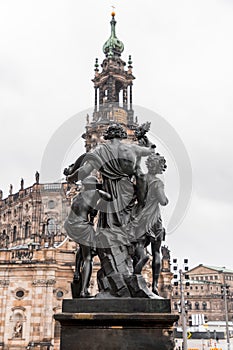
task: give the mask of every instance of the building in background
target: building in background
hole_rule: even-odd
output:
[[[63,221],[67,214],[69,206],[69,200],[66,195],[67,189],[67,184],[56,183],[50,184],[39,184],[39,174],[37,172],[35,183],[30,187],[24,189],[23,179],[19,191],[14,193],[11,185],[8,197],[0,200],[0,298],[1,302],[0,313],[0,349],[10,349],[14,350],[24,349],[31,344],[47,350],[54,341],[54,333],[56,334],[58,326],[53,319],[53,313],[61,311],[62,298],[70,296],[70,284],[73,275],[74,253],[77,245],[67,239],[63,227]]]
[[[190,286],[184,286],[184,295],[186,303],[187,321],[190,326],[197,326],[203,324],[208,325],[208,321],[217,321],[221,322],[226,320],[224,299],[223,292],[223,285],[226,285],[228,317],[229,321],[233,322],[233,270],[222,267],[209,266],[201,264],[186,272],[189,277]],[[180,306],[180,286],[173,286],[172,297],[172,308],[174,312],[179,312]]]

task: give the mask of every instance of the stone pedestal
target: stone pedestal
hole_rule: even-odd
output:
[[[173,329],[173,323],[178,320],[178,315],[171,315],[170,304],[170,300],[162,299],[128,299],[118,298],[101,300],[97,299],[85,299],[63,300],[63,313],[54,315],[56,320],[60,322],[61,326],[61,345],[60,350],[110,350],[153,350],[174,350]]]

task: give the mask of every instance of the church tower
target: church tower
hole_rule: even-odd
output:
[[[111,33],[109,39],[104,43],[103,50],[105,57],[100,67],[97,58],[95,62],[95,75],[93,80],[95,93],[94,106],[92,121],[89,120],[89,115],[87,118],[86,133],[82,136],[86,139],[85,147],[88,152],[100,142],[104,142],[102,136],[109,124],[114,123],[120,123],[127,130],[128,138],[132,141],[134,138],[134,130],[138,124],[134,119],[132,92],[133,81],[135,78],[132,73],[132,63],[131,56],[129,56],[127,68],[126,67],[126,62],[122,60],[121,55],[124,50],[124,44],[116,37],[116,27],[115,12],[112,12],[111,27]]]

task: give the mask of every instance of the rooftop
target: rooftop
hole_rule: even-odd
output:
[[[213,271],[227,273],[232,273],[233,275],[233,270],[231,269],[229,269],[225,267],[214,266],[201,264],[189,270],[190,273],[192,271],[199,267],[202,267],[213,270]]]

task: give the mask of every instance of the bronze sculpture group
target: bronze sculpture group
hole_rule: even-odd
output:
[[[97,274],[99,292],[96,297],[100,298],[119,297],[137,297],[158,298],[158,281],[160,270],[160,249],[165,233],[162,223],[159,206],[168,204],[168,200],[165,195],[163,182],[155,175],[160,174],[166,169],[166,160],[155,151],[155,147],[147,138],[146,133],[149,129],[151,123],[146,123],[136,130],[137,143],[129,143],[122,141],[128,137],[122,126],[118,124],[113,124],[109,126],[104,135],[105,143],[101,144],[91,151],[80,157],[74,164],[64,171],[68,181],[73,182],[81,181],[82,185],[81,190],[73,200],[70,212],[65,224],[65,228],[69,237],[79,244],[79,249],[76,260],[76,269],[73,286],[73,297],[89,297],[88,289],[92,268],[92,259],[95,254],[99,256],[101,267]],[[141,273],[149,258],[144,248],[151,243],[153,280],[151,292]],[[146,164],[149,173],[144,174],[141,168],[141,157],[147,157]],[[98,178],[92,174],[99,174]]]

